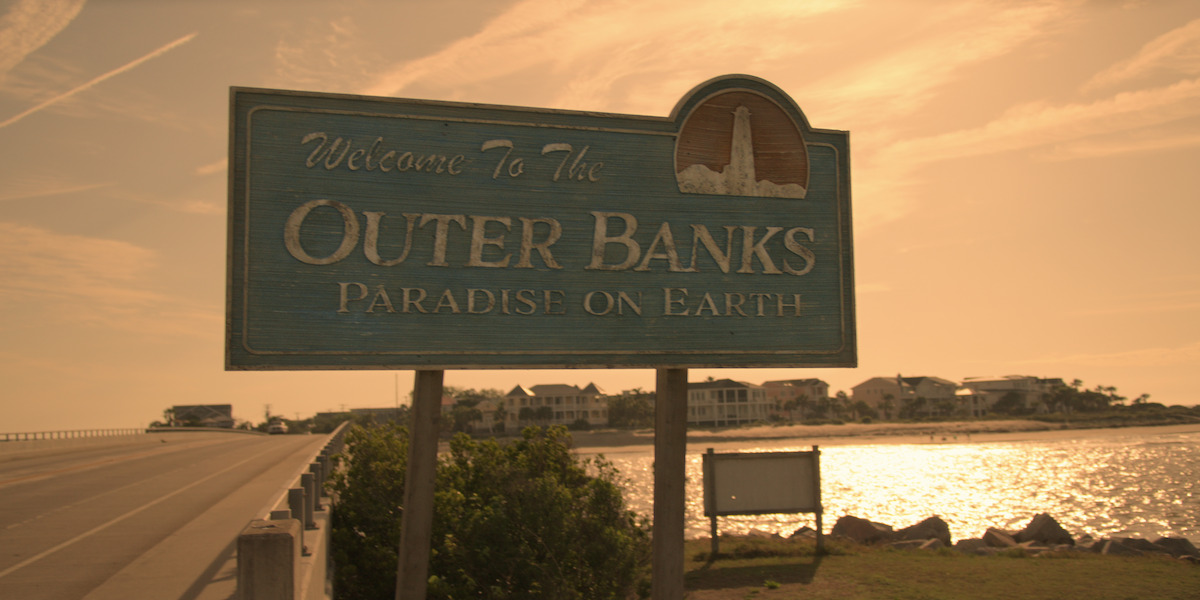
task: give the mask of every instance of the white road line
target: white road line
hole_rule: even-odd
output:
[[[213,473],[175,491],[160,497],[77,536],[61,543],[27,559],[0,572],[1,578],[77,542],[97,533],[115,524],[182,493],[215,477],[237,468],[261,457],[256,455],[232,465],[220,471]]]

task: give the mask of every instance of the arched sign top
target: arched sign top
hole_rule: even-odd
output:
[[[802,129],[810,129],[800,109],[782,92],[765,81],[745,76],[727,76],[712,80],[692,90],[673,111],[673,118],[679,127],[675,155],[675,168],[679,189],[682,193],[799,198],[806,196],[810,174],[807,148]]]
[[[694,87],[684,95],[672,110],[670,118],[678,123],[685,119],[695,106],[713,96],[732,91],[743,91],[756,94],[768,99],[787,112],[797,125],[805,132],[812,130],[808,120],[799,107],[785,92],[767,80],[749,75],[739,74],[730,74],[713,78]]]

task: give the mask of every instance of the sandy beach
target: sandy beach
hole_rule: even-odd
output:
[[[721,443],[744,441],[793,439],[807,445],[955,443],[975,443],[1045,439],[1066,439],[1116,435],[1151,435],[1200,432],[1200,424],[1094,428],[1063,428],[1057,424],[1026,420],[999,420],[926,423],[853,423],[838,425],[772,425],[716,429],[693,429],[688,432],[688,444]],[[654,442],[654,429],[621,430],[611,429],[572,432],[576,450],[600,452],[626,446],[652,446]]]

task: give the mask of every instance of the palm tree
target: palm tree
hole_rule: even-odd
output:
[[[884,395],[880,407],[884,413],[884,418],[888,420],[892,419],[892,412],[895,407],[895,396],[889,393]]]
[[[807,419],[808,410],[812,407],[812,401],[808,395],[801,393],[795,399],[796,403],[796,407],[800,410],[801,414],[800,418],[802,422]]]

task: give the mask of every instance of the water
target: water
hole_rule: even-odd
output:
[[[1200,543],[1200,432],[1145,434],[1152,429],[1081,432],[1072,438],[1002,442],[966,442],[821,446],[822,501],[825,508],[824,529],[827,533],[838,517],[849,514],[902,528],[936,514],[948,523],[954,540],[981,536],[989,526],[1020,530],[1036,513],[1047,512],[1074,535],[1143,537],[1183,536]],[[798,451],[812,449],[801,440],[769,440],[765,441],[689,445],[687,460],[687,498],[685,534],[689,539],[709,535],[709,519],[703,515],[701,455],[710,446],[718,452]],[[603,454],[627,480],[627,499],[632,509],[649,517],[653,511],[653,449],[651,445],[606,449]],[[800,527],[816,525],[811,513],[720,517],[720,532],[735,534],[757,529],[787,536]]]

